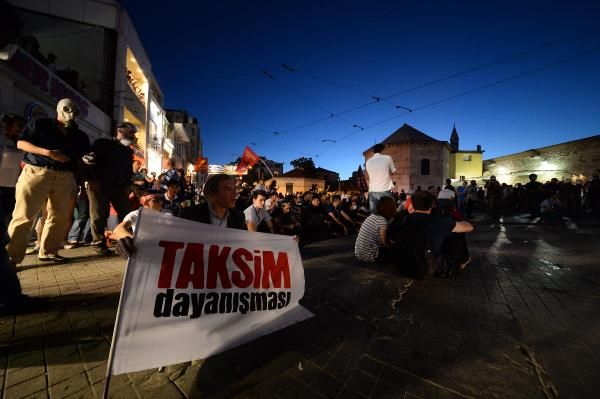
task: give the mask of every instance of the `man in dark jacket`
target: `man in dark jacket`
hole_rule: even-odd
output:
[[[32,223],[40,210],[48,199],[48,217],[41,236],[39,260],[61,262],[67,260],[58,254],[67,224],[69,209],[68,205],[77,194],[75,174],[78,170],[78,164],[83,154],[89,151],[89,140],[86,134],[77,127],[76,118],[79,113],[78,105],[66,97],[57,103],[57,118],[39,118],[29,125],[17,138],[17,148],[25,153],[24,158],[25,167],[19,177],[16,187],[16,204],[8,230],[10,241],[6,247],[12,264],[19,264],[24,258]]]
[[[230,176],[224,174],[210,175],[204,186],[204,195],[208,202],[180,209],[179,217],[189,220],[225,228],[245,229],[245,218],[244,213],[235,208],[236,194],[235,180]],[[122,256],[126,258],[134,251],[133,241],[130,237],[120,238],[117,244],[117,252]]]
[[[133,151],[130,147],[134,140],[137,129],[134,125],[128,122],[124,122],[118,125],[115,138],[103,138],[96,140],[92,146],[92,152],[84,157],[84,162],[89,166],[87,171],[88,193],[90,208],[91,227],[93,239],[92,246],[99,254],[107,254],[107,248],[104,235],[111,203],[116,211],[120,223],[131,210],[131,206],[128,198],[131,191],[131,179],[133,172],[132,166],[133,162]]]

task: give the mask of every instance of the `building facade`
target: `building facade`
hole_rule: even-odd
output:
[[[448,142],[437,140],[410,126],[405,124],[381,142],[385,147],[382,153],[391,156],[394,161],[396,171],[391,178],[395,185],[394,190],[400,191],[401,189],[408,190],[411,183],[424,189],[430,186],[441,186],[448,175],[449,154],[450,150]],[[373,149],[371,148],[363,153],[366,162],[373,154]]]
[[[314,171],[307,171],[297,168],[280,175],[276,177],[276,186],[277,192],[286,195],[290,194],[303,193],[310,190],[321,192],[325,191],[326,186],[326,182],[324,178],[318,177]],[[268,188],[274,179],[265,180],[265,184]]]
[[[56,105],[61,98],[68,97],[74,100],[80,107],[79,128],[88,134],[91,141],[101,137],[111,136],[112,130],[112,83],[114,79],[114,61],[116,41],[116,20],[118,13],[118,5],[89,1],[70,3],[53,0],[42,2],[26,2],[13,0],[2,5],[0,24],[5,28],[0,46],[0,113],[11,112],[23,115],[27,119],[47,116],[54,117]]]
[[[461,150],[459,144],[459,134],[454,126],[450,138],[450,150],[449,157],[448,178],[458,181],[471,180],[475,179],[476,180],[481,178],[483,171],[483,151],[480,145],[477,145],[477,150]]]
[[[188,169],[189,165],[193,165],[197,162],[198,158],[202,157],[202,142],[200,132],[200,127],[197,118],[190,115],[184,110],[166,110],[166,117],[172,127],[173,133],[169,138],[170,144],[173,150],[171,155],[182,168]]]
[[[163,107],[163,94],[152,72],[150,62],[128,13],[115,0],[90,0],[68,1],[59,0],[29,1],[10,0],[2,5],[0,23],[3,27],[0,48],[0,113],[11,112],[22,114],[28,119],[40,116],[55,116],[56,103],[62,98],[68,97],[74,100],[80,107],[79,125],[92,141],[101,137],[113,137],[118,122],[129,121],[139,128],[134,146],[135,155],[150,171],[158,174],[162,171],[163,145],[168,125]]]
[[[580,181],[584,182],[590,179],[593,174],[600,174],[600,134],[590,137],[526,151],[486,160],[483,163],[483,177],[488,178],[494,174],[500,182],[509,184],[527,183],[529,174],[533,173],[538,175],[538,181],[544,182],[554,178],[561,180]]]

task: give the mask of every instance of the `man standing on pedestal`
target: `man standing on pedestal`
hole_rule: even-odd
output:
[[[10,241],[6,247],[11,263],[18,264],[23,260],[33,220],[48,199],[48,215],[41,237],[39,257],[40,261],[66,261],[58,254],[63,238],[67,221],[70,201],[78,192],[74,175],[78,167],[78,162],[90,147],[89,140],[86,134],[78,129],[75,119],[79,112],[77,105],[71,99],[62,99],[57,106],[57,118],[39,118],[21,133],[17,139],[17,148],[25,152],[24,160],[25,166],[16,184],[16,204],[8,230]]]
[[[92,235],[93,239],[92,246],[100,256],[108,253],[104,235],[111,203],[117,213],[119,223],[132,209],[128,198],[131,191],[131,178],[133,174],[133,151],[130,147],[134,141],[137,128],[129,122],[124,122],[118,125],[115,138],[102,138],[95,141],[92,147],[92,152],[84,157],[84,162],[89,165],[87,178],[88,182],[88,194],[90,205],[90,214]]]
[[[391,175],[396,171],[392,157],[381,153],[385,147],[383,144],[376,144],[373,148],[374,154],[366,163],[366,170],[369,180],[369,206],[371,213],[375,212],[380,198],[389,197],[393,198],[392,189],[394,185],[391,179]]]

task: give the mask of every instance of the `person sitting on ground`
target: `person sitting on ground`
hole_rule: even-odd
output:
[[[396,207],[395,200],[391,197],[383,197],[378,201],[376,212],[368,216],[362,224],[359,231],[355,244],[355,255],[358,260],[365,262],[375,262],[376,260],[387,259],[387,251],[382,251],[382,249],[390,246],[387,233],[388,223],[396,216]]]
[[[274,209],[276,209],[277,206],[279,201],[279,197],[276,191],[272,191],[269,195],[265,202],[265,210],[270,214],[272,213]]]
[[[182,199],[179,195],[180,185],[179,180],[173,179],[167,182],[167,189],[164,194],[163,201],[163,208],[169,210],[173,215],[178,216],[182,203]]]
[[[246,224],[248,231],[253,232],[261,231],[274,233],[274,229],[271,217],[265,208],[265,204],[267,193],[261,190],[256,190],[252,192],[253,203],[249,207],[244,210]]]
[[[562,206],[562,204],[557,194],[553,195],[545,198],[540,204],[540,219],[544,222],[558,221],[562,219],[559,211]]]
[[[282,202],[280,206],[276,209],[275,209],[271,215],[274,221],[275,228],[278,234],[288,235],[292,236],[299,235],[300,231],[300,224],[291,211],[292,207],[291,203],[287,202]]]
[[[209,224],[223,228],[244,229],[245,223],[244,214],[235,208],[236,191],[234,178],[228,175],[222,174],[210,175],[205,184],[203,190],[206,202],[180,209],[179,217],[189,220],[201,223]],[[133,245],[133,241],[131,237],[124,237],[118,240],[116,250],[122,257],[127,258],[135,249]]]
[[[137,220],[139,216],[139,213],[142,208],[139,208],[126,215],[122,222],[115,228],[110,238],[113,240],[118,240],[125,237],[133,237]],[[162,193],[158,191],[153,191],[141,197],[140,202],[143,208],[152,209],[152,210],[166,214],[173,215],[168,209],[163,208],[163,197]]]
[[[353,226],[354,224],[353,220],[341,209],[341,197],[338,195],[334,195],[330,204],[325,208],[328,216],[332,222],[332,228],[334,231],[337,230],[341,232],[347,236],[349,233],[349,226]]]
[[[302,238],[308,242],[315,241],[329,237],[329,228],[324,220],[325,216],[320,201],[319,195],[315,194],[310,198],[309,207],[303,209],[301,219],[301,224],[303,233]]]
[[[452,233],[466,233],[473,230],[473,226],[465,221],[455,221],[449,217],[431,215],[434,207],[435,197],[430,192],[417,191],[411,197],[408,209],[408,215],[390,231],[390,236],[395,244],[393,252],[398,266],[403,272],[416,277],[426,277],[434,273],[439,273],[443,274],[455,266],[464,267],[470,260],[466,246],[464,234],[453,237]],[[442,247],[448,248],[452,251],[444,254],[447,262],[442,265]]]

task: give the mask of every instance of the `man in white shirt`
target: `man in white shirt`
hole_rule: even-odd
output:
[[[272,234],[274,231],[273,225],[271,217],[265,209],[265,202],[267,195],[266,191],[258,190],[252,193],[253,202],[244,212],[247,228],[251,232],[256,232],[261,223],[264,221]]]
[[[381,153],[385,147],[383,144],[376,144],[373,148],[374,154],[366,163],[366,169],[369,180],[369,206],[372,213],[376,210],[379,199],[386,197],[393,197],[392,190],[394,186],[390,176],[396,171],[392,157]]]

